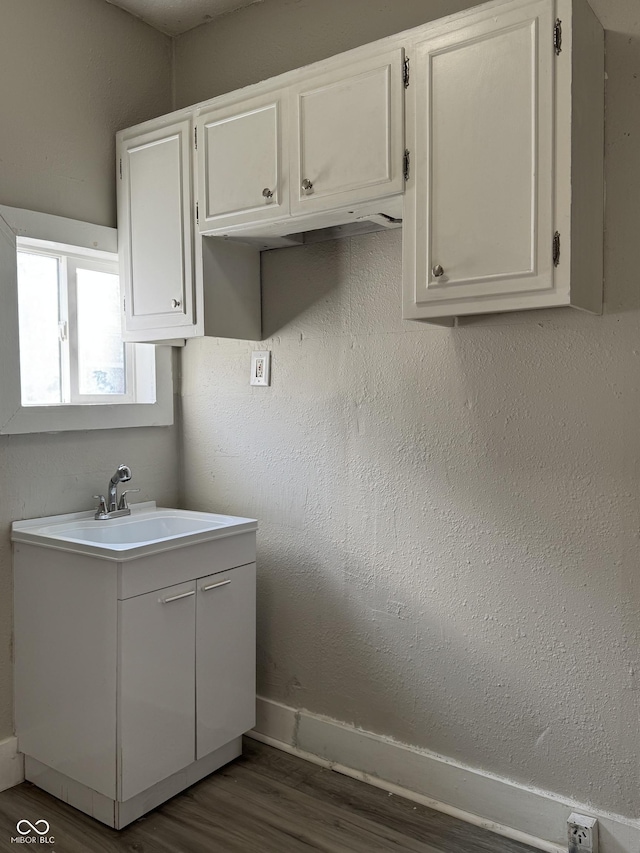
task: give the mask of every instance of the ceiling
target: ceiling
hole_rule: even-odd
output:
[[[107,0],[107,1],[129,12],[167,35],[175,36],[209,21],[215,17],[263,0]]]

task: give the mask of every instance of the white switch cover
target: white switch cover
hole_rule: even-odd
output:
[[[251,367],[250,384],[257,386],[270,386],[271,351],[253,351],[251,358]]]

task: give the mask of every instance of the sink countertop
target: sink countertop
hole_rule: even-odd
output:
[[[121,562],[156,553],[256,530],[258,522],[254,519],[186,510],[157,507],[155,500],[131,505],[131,515],[107,520],[95,520],[95,510],[13,522],[11,540],[15,542],[68,551]]]

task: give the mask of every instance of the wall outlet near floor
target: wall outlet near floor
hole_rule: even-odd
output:
[[[598,824],[597,819],[576,813],[572,813],[569,817],[567,822],[568,830],[568,853],[598,853]]]
[[[250,384],[257,386],[270,386],[271,351],[253,351],[251,357],[251,365]]]

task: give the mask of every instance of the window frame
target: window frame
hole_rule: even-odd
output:
[[[77,278],[78,269],[119,274],[117,261],[100,258],[83,257],[77,253],[65,252],[66,260],[66,304],[68,315],[68,347],[70,396],[71,404],[100,405],[137,403],[135,367],[137,344],[128,343],[123,341],[126,393],[119,395],[93,395],[81,393],[79,371],[80,366],[79,351],[79,340]]]
[[[59,290],[59,323],[65,325],[65,332],[61,342],[61,361],[62,401],[58,403],[42,404],[47,406],[92,405],[118,405],[137,402],[137,392],[138,378],[149,383],[149,377],[137,377],[136,356],[137,344],[123,341],[127,393],[123,394],[84,394],[80,392],[79,371],[79,343],[77,273],[79,269],[119,275],[118,258],[107,252],[81,252],[77,247],[30,238],[17,237],[17,252],[52,258],[58,260]],[[22,402],[24,406],[39,405]]]
[[[17,249],[27,247],[29,239],[73,247],[76,255],[89,257],[96,252],[117,257],[117,229],[0,205],[0,366],[0,435],[169,425],[173,424],[172,347],[149,344],[136,345],[136,372],[148,370],[154,359],[156,380],[155,401],[144,399],[144,393],[140,394],[137,402],[89,402],[39,406],[22,404],[20,374],[17,269]],[[17,247],[17,237],[24,244]]]

